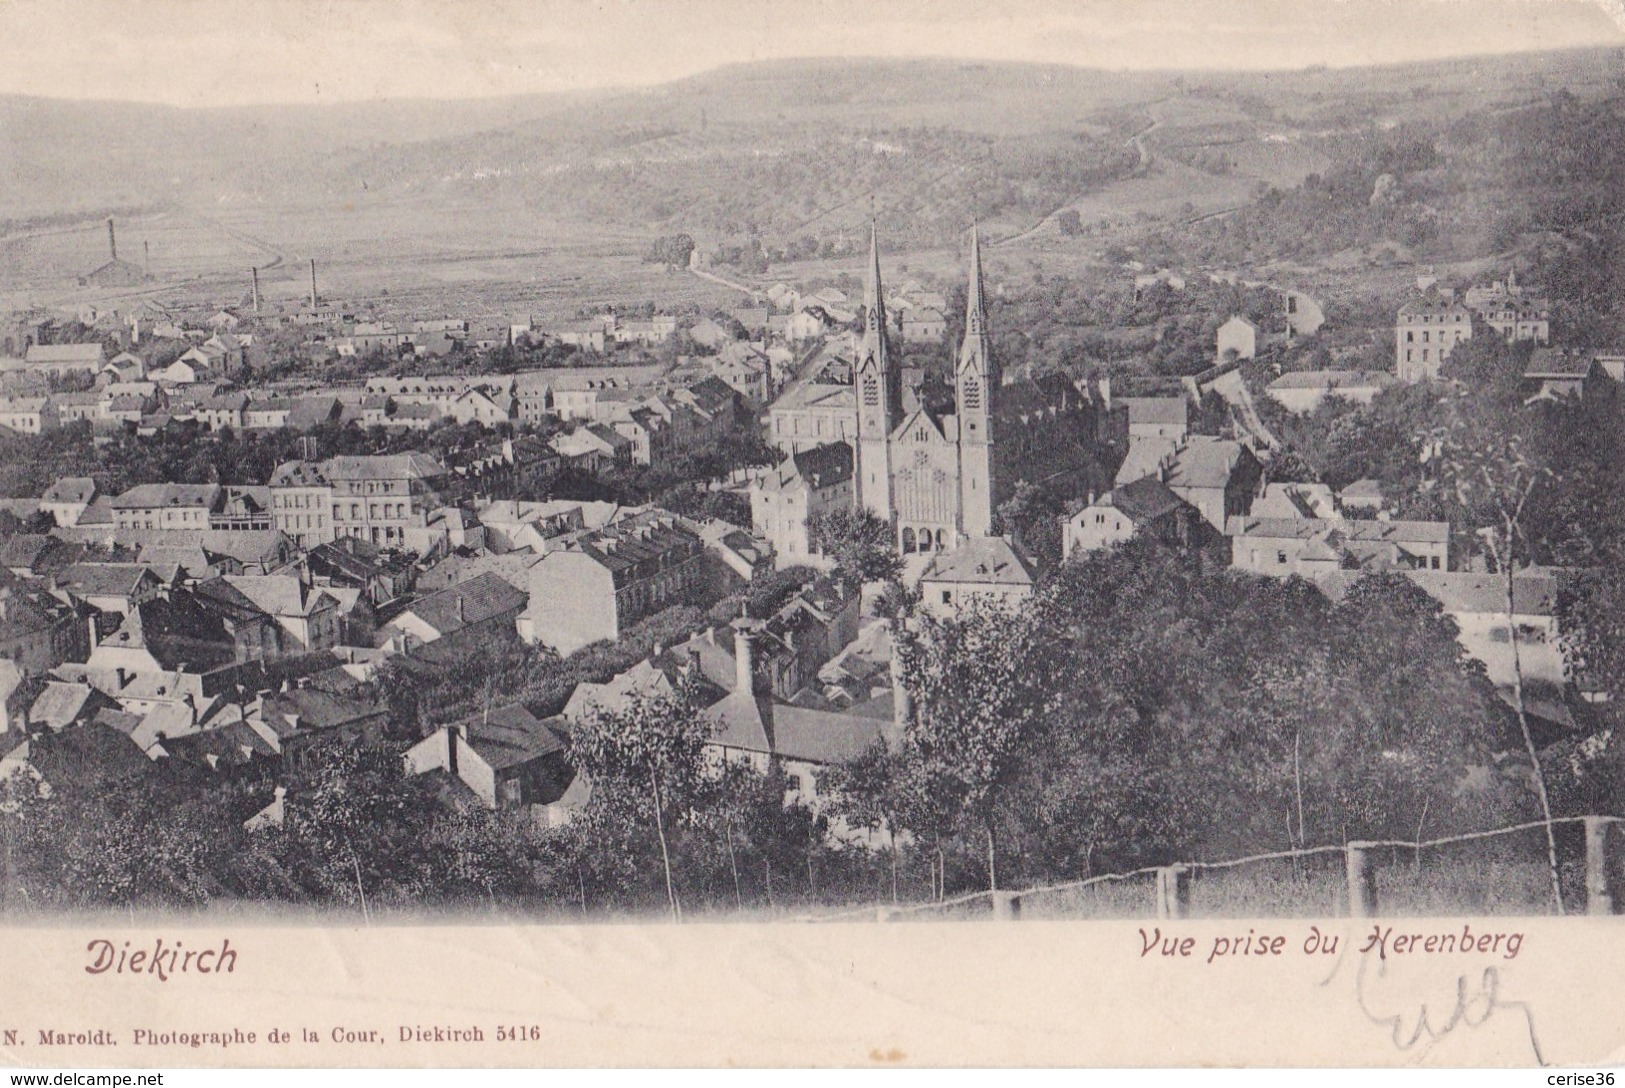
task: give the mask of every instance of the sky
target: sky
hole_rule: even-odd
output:
[[[468,98],[662,83],[731,63],[809,56],[921,56],[1058,63],[1117,69],[1264,69],[1362,65],[1593,45],[1625,45],[1625,0],[110,0],[0,0],[0,93],[147,101],[189,106],[348,101],[382,98]]]

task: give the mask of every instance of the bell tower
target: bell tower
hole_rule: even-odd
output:
[[[999,385],[993,368],[984,302],[978,229],[972,226],[965,332],[955,372],[956,411],[958,420],[961,531],[971,538],[991,536],[996,497],[993,491],[993,401]]]
[[[864,304],[864,327],[853,370],[854,393],[857,399],[857,466],[859,507],[890,523],[892,519],[890,436],[900,422],[901,400],[901,378],[887,351],[886,320],[879,266],[877,232],[872,222]]]

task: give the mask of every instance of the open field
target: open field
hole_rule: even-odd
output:
[[[657,236],[687,231],[705,253],[758,238],[769,248],[809,236],[843,255],[772,265],[762,277],[722,269],[731,278],[763,284],[855,274],[869,215],[880,220],[889,273],[954,282],[962,266],[961,237],[973,216],[982,222],[990,281],[1096,267],[1108,246],[1134,243],[1150,229],[1227,216],[1268,187],[1289,188],[1332,163],[1340,143],[1397,125],[1527,109],[1560,87],[1585,96],[1618,77],[1618,50],[1600,49],[1388,67],[1237,74],[1111,73],[1051,66],[919,61],[795,61],[733,66],[653,89],[481,102],[205,110],[0,98],[0,308],[116,303],[147,296],[195,308],[238,301],[256,264],[268,300],[302,299],[314,257],[323,294],[378,311],[564,317],[597,302],[709,307],[736,300],[727,289],[640,262]],[[1381,261],[1362,251],[1266,271],[1317,293],[1328,289],[1391,290],[1413,274],[1402,246]],[[153,283],[120,291],[80,289],[75,280],[107,260],[104,210],[117,207],[121,258],[150,265]],[[1085,234],[1062,237],[1055,216],[1066,208],[1078,212]]]

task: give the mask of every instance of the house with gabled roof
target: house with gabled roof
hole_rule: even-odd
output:
[[[1151,537],[1171,546],[1188,546],[1196,539],[1202,520],[1200,513],[1153,476],[1146,476],[1121,486],[1094,500],[1067,520],[1063,537],[1063,556],[1068,559],[1075,554],[1104,549],[1138,536]]]
[[[1450,528],[1448,522],[1307,518],[1274,518],[1250,515],[1231,517],[1225,532],[1231,539],[1232,567],[1281,578],[1294,574],[1307,578],[1337,570],[1422,570],[1445,571],[1449,570]]]
[[[456,585],[420,597],[379,627],[377,638],[379,646],[403,653],[411,653],[445,640],[446,644],[435,649],[461,648],[488,643],[492,640],[513,637],[516,620],[529,601],[528,595],[495,573],[485,572]]]
[[[563,655],[598,640],[616,640],[627,626],[666,607],[690,599],[706,582],[705,543],[674,514],[652,509],[573,538],[530,568],[530,603],[519,623],[519,633],[528,642],[542,641]]]
[[[1584,396],[1589,386],[1603,379],[1603,372],[1594,353],[1582,350],[1567,350],[1547,348],[1536,348],[1522,374],[1522,387],[1529,400]]]
[[[923,608],[935,614],[950,617],[977,606],[1016,607],[1031,594],[1034,581],[1033,565],[1007,541],[998,537],[969,538],[951,550],[932,556],[920,575],[917,583]]]
[[[0,396],[0,426],[20,435],[39,435],[53,432],[60,427],[60,419],[56,405],[50,396]]]
[[[750,487],[752,529],[773,546],[777,568],[795,565],[822,565],[828,561],[815,549],[808,527],[810,520],[831,510],[850,510],[855,500],[853,447],[843,442],[833,442],[790,453],[781,463],[757,478]]]
[[[330,649],[342,642],[338,599],[325,590],[307,585],[296,575],[226,575],[198,583],[193,591],[199,601],[225,621],[236,642],[238,660],[253,660]]]
[[[99,612],[126,615],[140,604],[158,597],[166,584],[145,565],[138,563],[119,563],[79,562],[62,569],[54,578],[54,592],[63,599],[80,601]]]
[[[408,774],[443,774],[467,792],[479,806],[488,809],[515,809],[553,804],[562,798],[576,776],[565,758],[564,723],[560,718],[541,720],[517,702],[440,727],[404,754]]]
[[[19,578],[7,571],[0,570],[0,659],[15,663],[24,673],[42,673],[65,661],[83,660],[89,648],[89,619],[84,611],[39,586]]]

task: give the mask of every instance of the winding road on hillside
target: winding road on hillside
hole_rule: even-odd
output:
[[[1151,134],[1165,123],[1156,108],[1168,99],[1160,99],[1146,106],[1146,112],[1152,118],[1151,123],[1128,138],[1125,142],[1134,147],[1140,159],[1131,177],[1143,177],[1150,169],[1155,159],[1147,139]],[[1073,198],[1043,216],[1031,227],[1014,235],[986,243],[988,248],[1010,245],[1031,238],[1044,228],[1053,218],[1073,205],[1077,198]]]

